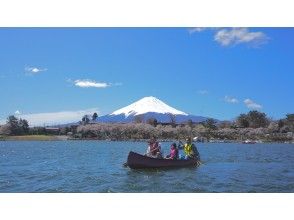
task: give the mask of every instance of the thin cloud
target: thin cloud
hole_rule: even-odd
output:
[[[208,28],[202,27],[196,27],[192,28],[188,28],[188,32],[191,34],[192,34],[196,32],[201,32],[207,29]]]
[[[224,99],[225,102],[235,104],[239,103],[239,100],[236,98],[228,96],[225,96]]]
[[[197,93],[201,95],[207,95],[209,92],[206,90],[198,90]]]
[[[264,33],[259,31],[257,32],[250,31],[249,28],[210,28],[197,27],[193,28],[189,28],[188,31],[191,34],[197,33],[209,30],[213,32],[214,34],[214,40],[218,43],[223,46],[232,46],[240,44],[246,44],[253,47],[258,47],[262,45],[267,43],[269,41],[269,37]]]
[[[26,73],[34,75],[39,73],[42,72],[47,71],[47,68],[43,68],[33,67],[26,67],[25,70]]]
[[[188,30],[189,34],[200,33],[200,32],[209,31],[216,31],[220,29],[219,27],[190,27],[192,28],[188,28]]]
[[[80,121],[84,115],[92,115],[95,111],[99,116],[99,112],[98,108],[92,108],[90,109],[81,110],[75,111],[67,111],[53,112],[45,113],[25,114],[18,114],[17,117],[28,120],[30,126],[33,126],[56,125]],[[0,120],[0,124],[5,124],[7,120]]]
[[[252,100],[248,98],[249,99],[245,99],[244,101],[244,105],[245,104],[247,108],[252,109],[261,109],[262,107],[262,105],[256,103]]]
[[[224,28],[217,31],[214,37],[214,40],[223,46],[227,46],[241,44],[249,44],[249,45],[257,47],[268,42],[269,38],[268,39],[267,35],[262,32],[252,32],[247,28],[235,28],[227,29],[229,28]]]
[[[93,80],[87,79],[79,80],[81,79],[75,80],[67,79],[66,81],[70,83],[73,83],[75,86],[83,88],[92,88],[90,87],[97,88],[105,88],[113,86],[120,86],[123,84],[121,83],[111,83],[101,82],[97,82]]]
[[[88,88],[92,87],[99,88],[106,88],[110,86],[110,84],[103,82],[97,82],[93,80],[75,80],[74,83],[75,86],[83,88]]]

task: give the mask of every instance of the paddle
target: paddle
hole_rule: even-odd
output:
[[[178,139],[178,149],[183,149],[183,142],[182,141]],[[197,166],[200,166],[202,163],[200,160],[197,160]]]
[[[159,145],[157,148],[153,149],[153,150],[148,152],[148,154],[153,153],[154,151],[159,150],[160,151]],[[143,154],[146,155],[147,155],[147,154]]]

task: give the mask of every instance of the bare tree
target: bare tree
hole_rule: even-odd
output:
[[[176,127],[176,116],[173,114],[169,114],[170,120],[170,124],[173,126],[171,127]]]
[[[193,126],[193,122],[190,118],[187,122],[187,124],[191,129],[195,126]]]

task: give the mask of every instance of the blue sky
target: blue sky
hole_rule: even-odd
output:
[[[97,111],[99,115],[110,113],[135,101],[146,96],[155,96],[173,107],[188,113],[222,119],[233,119],[239,114],[255,109],[265,112],[270,117],[277,119],[294,112],[293,96],[294,92],[294,28],[0,28],[0,76],[1,88],[0,121],[3,123],[8,115],[13,114],[30,119],[36,123],[56,123],[75,120],[84,114]]]

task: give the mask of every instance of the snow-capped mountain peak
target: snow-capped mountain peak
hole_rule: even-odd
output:
[[[178,110],[166,104],[160,100],[155,97],[151,96],[147,97],[145,97],[136,102],[133,103],[125,107],[115,111],[111,114],[109,115],[119,115],[123,114],[127,117],[131,115],[139,115],[144,114],[150,112],[166,114],[183,115],[188,116],[186,115],[189,115],[184,112]]]

